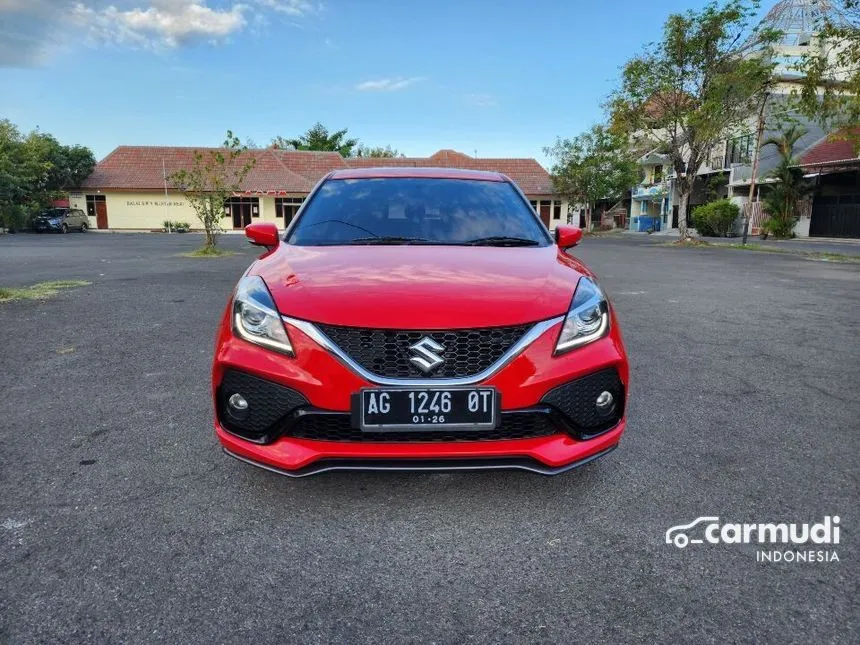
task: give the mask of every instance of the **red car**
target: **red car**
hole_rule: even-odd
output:
[[[212,373],[217,435],[228,455],[285,475],[298,476],[339,469],[402,470],[519,469],[557,475],[599,457],[616,447],[624,430],[628,365],[618,324],[609,302],[589,269],[565,252],[583,237],[578,227],[558,226],[554,240],[514,183],[498,173],[430,168],[335,170],[316,186],[281,240],[274,223],[252,223],[245,230],[252,243],[268,248],[241,278],[220,323]]]

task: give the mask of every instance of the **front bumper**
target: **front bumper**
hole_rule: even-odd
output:
[[[624,408],[628,379],[627,361],[615,320],[607,337],[561,356],[552,356],[561,323],[551,326],[513,360],[479,385],[494,386],[501,394],[502,419],[515,420],[519,429],[531,419],[547,428],[481,437],[448,433],[443,437],[416,436],[380,438],[348,427],[352,393],[373,385],[296,327],[287,326],[297,357],[289,359],[232,336],[226,316],[217,342],[213,376],[217,436],[226,452],[241,460],[280,473],[301,476],[331,470],[461,470],[513,468],[548,474],[563,472],[604,455],[617,445],[625,429]],[[223,412],[224,393],[219,390],[225,379],[232,385],[238,372],[287,393],[263,392],[264,400],[273,404],[268,416],[276,421],[265,431],[248,433],[230,422]],[[573,401],[566,385],[593,381],[595,376],[612,373],[620,403],[616,415],[603,425],[580,425],[581,389]],[[310,419],[329,421],[335,430],[314,433],[301,423]],[[289,415],[278,414],[278,410],[291,411]]]

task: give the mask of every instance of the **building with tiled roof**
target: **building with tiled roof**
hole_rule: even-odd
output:
[[[804,152],[800,160],[800,165],[809,168],[820,169],[824,172],[836,170],[846,167],[860,167],[860,155],[854,149],[854,139],[860,136],[860,127],[832,133],[822,138]]]
[[[338,169],[382,167],[440,167],[492,171],[502,173],[514,181],[527,196],[535,209],[550,228],[567,220],[568,202],[553,193],[551,176],[536,160],[529,158],[477,158],[452,150],[441,150],[429,157],[363,158],[345,158],[335,152],[296,151],[267,148],[247,150],[236,162],[243,164],[251,156],[255,161],[238,191],[225,206],[225,228],[240,228],[255,220],[272,221],[283,227],[291,221],[304,199],[318,181],[330,172]],[[160,229],[165,220],[188,222],[195,228],[199,226],[193,211],[184,196],[171,182],[170,177],[179,170],[191,167],[196,150],[205,153],[214,149],[168,146],[120,146],[99,162],[92,173],[70,197],[72,207],[86,209],[91,218],[91,228],[145,230]]]

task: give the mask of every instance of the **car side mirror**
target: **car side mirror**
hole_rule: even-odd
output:
[[[583,236],[583,232],[581,228],[570,225],[558,225],[555,229],[555,241],[559,248],[564,249],[570,248],[576,246],[581,240]]]
[[[278,246],[280,241],[278,228],[273,222],[255,222],[246,226],[244,230],[246,236],[252,244],[265,247],[272,251]]]

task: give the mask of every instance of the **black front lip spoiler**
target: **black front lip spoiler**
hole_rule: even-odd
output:
[[[318,474],[323,472],[340,470],[353,471],[392,471],[437,472],[490,470],[523,470],[547,476],[557,475],[575,469],[606,455],[617,447],[617,443],[608,448],[582,459],[560,467],[547,466],[536,460],[526,457],[459,458],[407,459],[362,458],[322,458],[300,469],[292,470],[285,470],[255,461],[223,448],[226,454],[238,460],[274,473],[295,478]]]

